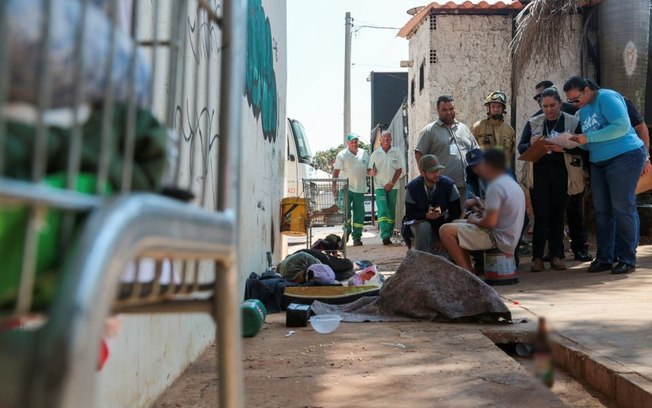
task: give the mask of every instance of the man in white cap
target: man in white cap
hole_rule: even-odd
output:
[[[333,184],[333,195],[338,197],[338,201],[342,203],[344,211],[348,212],[348,221],[346,227],[345,225],[347,242],[349,234],[353,237],[353,242],[354,246],[362,246],[361,236],[364,225],[365,210],[364,205],[364,195],[367,190],[367,168],[369,161],[369,154],[363,149],[359,148],[359,135],[352,133],[346,137],[348,147],[337,154],[334,165],[333,179],[344,178],[348,178],[348,199],[346,203],[343,202],[344,191],[337,191],[337,186],[335,182]]]
[[[368,175],[374,177],[375,194],[378,220],[381,238],[384,245],[391,245],[391,237],[393,233],[395,221],[396,203],[398,187],[397,183],[403,171],[404,166],[403,162],[402,153],[398,148],[392,146],[392,134],[388,131],[383,131],[380,136],[380,147],[372,153],[368,167]]]

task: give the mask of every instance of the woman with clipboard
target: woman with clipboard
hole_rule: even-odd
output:
[[[530,195],[534,212],[533,259],[531,272],[539,272],[545,268],[543,260],[545,246],[547,241],[550,255],[550,267],[557,270],[567,269],[563,261],[564,253],[563,241],[565,209],[569,194],[580,192],[584,190],[581,159],[567,154],[561,146],[546,141],[560,134],[580,132],[578,119],[561,111],[562,104],[560,95],[556,88],[547,88],[541,95],[542,114],[530,118],[523,131],[518,148],[522,159],[530,161],[523,167],[522,182],[525,187],[530,189]]]

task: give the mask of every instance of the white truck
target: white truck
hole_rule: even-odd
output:
[[[284,197],[294,197],[301,196],[303,189],[302,178],[330,178],[331,175],[323,171],[315,169],[312,163],[313,158],[313,154],[307,139],[303,125],[297,119],[287,118],[287,141],[284,184],[285,184]]]

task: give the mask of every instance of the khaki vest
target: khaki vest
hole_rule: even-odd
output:
[[[515,132],[509,124],[503,121],[488,118],[477,122],[473,125],[471,131],[479,146],[483,149],[490,147],[495,147],[503,149],[507,153],[508,157],[513,157],[515,150],[516,137]]]
[[[568,195],[574,195],[583,192],[585,187],[585,181],[582,156],[564,153],[564,158],[568,175],[568,184],[567,191]],[[525,162],[518,177],[520,182],[524,187],[529,189],[533,188],[533,162]],[[529,121],[533,135],[543,134],[543,128],[545,120],[545,116],[541,114],[529,119]],[[579,122],[578,118],[562,111],[565,123],[567,129],[575,130]],[[580,166],[578,167],[571,165],[573,158],[578,158],[580,161]]]

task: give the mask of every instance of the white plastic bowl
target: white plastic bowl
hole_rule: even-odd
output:
[[[331,333],[335,331],[338,327],[342,318],[338,315],[318,315],[310,317],[310,322],[313,329],[319,333],[324,334]]]

